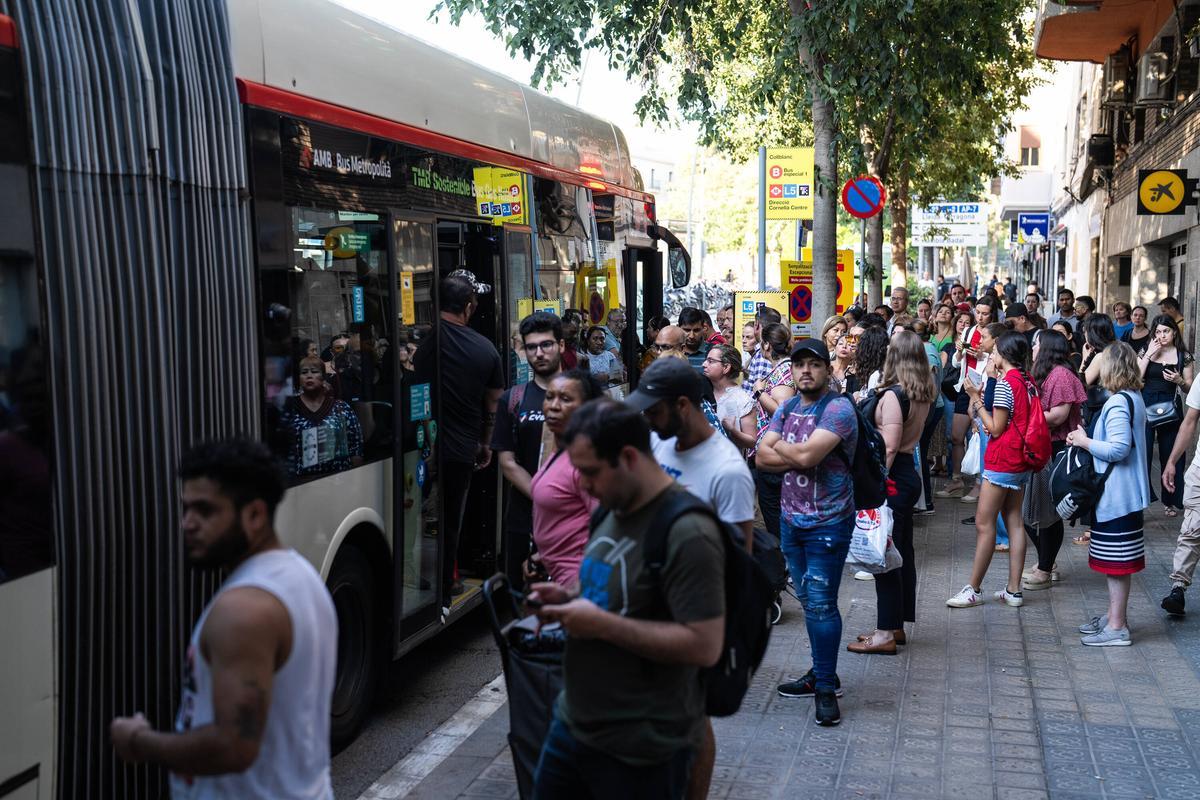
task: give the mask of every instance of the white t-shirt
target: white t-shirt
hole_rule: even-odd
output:
[[[722,520],[735,525],[754,520],[755,490],[753,480],[744,458],[735,445],[726,438],[714,432],[701,444],[682,452],[676,450],[676,438],[664,440],[652,433],[651,442],[655,457],[664,471],[695,496],[710,504]]]
[[[732,419],[735,423],[754,411],[755,404],[752,398],[739,386],[731,386],[717,397],[718,420]]]
[[[1188,407],[1200,410],[1200,378],[1194,380],[1187,394],[1185,403]]]

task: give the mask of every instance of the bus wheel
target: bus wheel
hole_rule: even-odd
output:
[[[374,576],[368,560],[360,549],[350,546],[339,553],[330,573],[328,585],[336,610],[338,626],[337,672],[332,701],[331,739],[334,750],[339,750],[353,740],[369,713],[376,684],[378,665]]]

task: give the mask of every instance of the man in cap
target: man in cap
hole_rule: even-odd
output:
[[[1005,313],[1005,321],[1011,323],[1012,329],[1024,335],[1032,348],[1034,338],[1038,329],[1031,321],[1026,306],[1022,303],[1014,303],[1009,305]]]
[[[836,697],[841,691],[836,669],[842,631],[838,592],[855,519],[853,477],[850,468],[857,444],[858,424],[854,406],[847,397],[830,391],[830,355],[824,343],[811,337],[795,344],[791,354],[792,375],[799,395],[776,410],[755,458],[759,469],[784,473],[781,508],[781,544],[798,595],[804,607],[814,667],[799,679],[779,685],[778,693],[785,697],[816,697],[815,715],[818,725],[836,725],[841,719]]]
[[[701,406],[705,388],[703,379],[683,359],[663,358],[652,362],[643,375],[638,388],[626,401],[628,405],[642,411],[652,430],[651,443],[654,455],[665,473],[694,495],[711,506],[719,518],[740,530],[748,551],[752,549],[755,494],[754,482],[744,457],[730,440],[717,433],[706,418]],[[715,740],[710,722],[703,742],[697,751],[692,770],[688,797],[707,798],[715,759]]]

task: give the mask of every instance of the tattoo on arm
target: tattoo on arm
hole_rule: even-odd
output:
[[[237,704],[236,709],[235,723],[238,735],[242,739],[256,741],[261,737],[263,731],[267,709],[266,692],[253,678],[242,681],[246,696]]]

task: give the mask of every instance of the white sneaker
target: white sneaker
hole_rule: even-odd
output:
[[[1023,605],[1023,597],[1022,593],[1009,593],[1006,587],[994,593],[994,597],[1011,607],[1019,607]]]
[[[1114,629],[1106,627],[1091,635],[1086,635],[1081,638],[1081,643],[1086,646],[1100,647],[1117,646],[1130,646],[1132,642],[1128,628]]]
[[[946,605],[953,608],[965,608],[982,605],[984,601],[980,593],[968,584],[962,588],[959,592],[946,601]]]
[[[860,570],[855,572],[853,576],[854,580],[867,581],[872,581],[876,578],[872,573]]]

